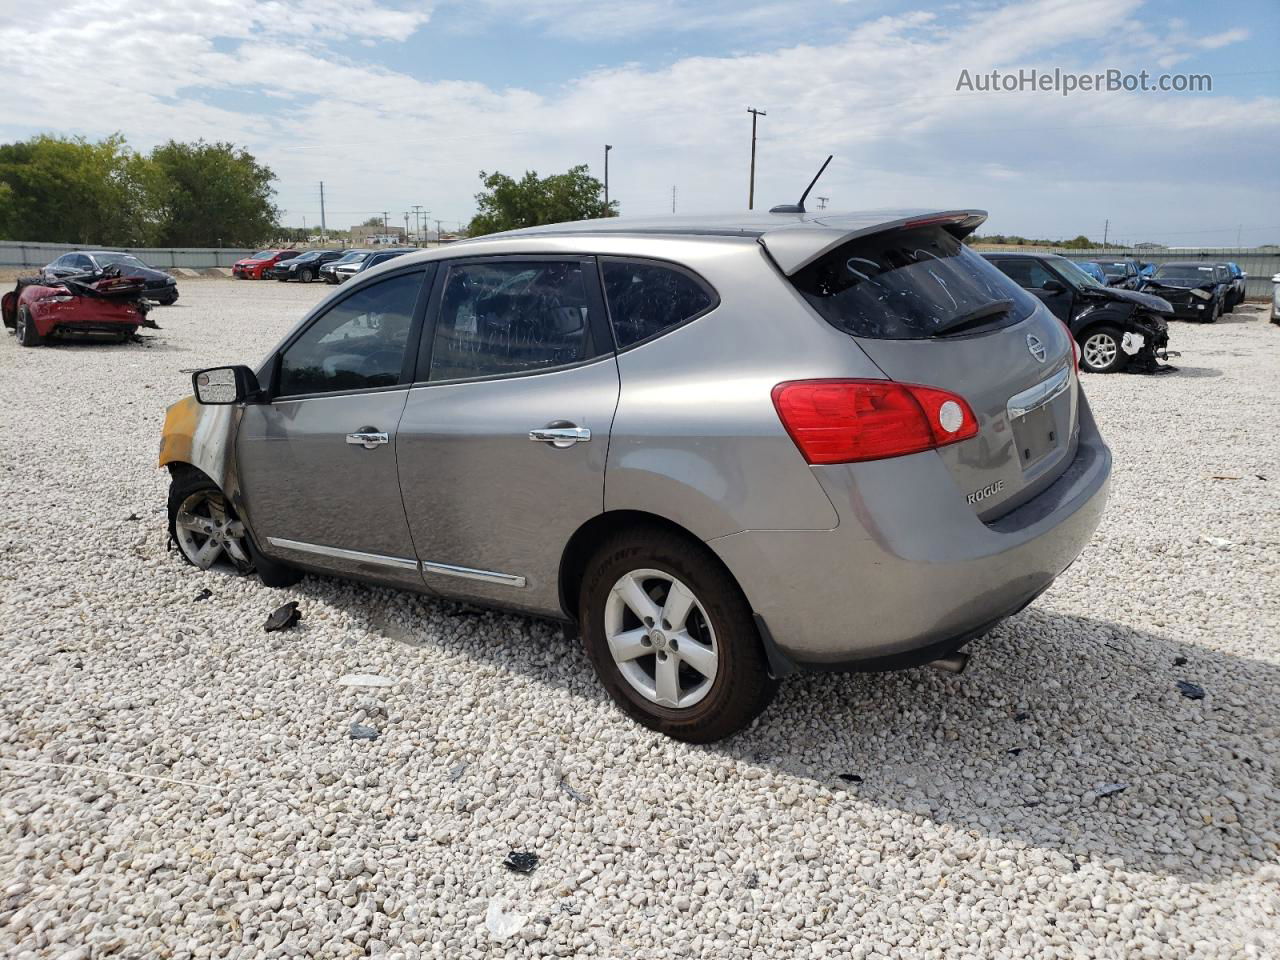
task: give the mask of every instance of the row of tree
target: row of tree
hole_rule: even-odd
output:
[[[1025,245],[1074,249],[1081,249],[1102,248],[1103,244],[1091,240],[1083,235],[1067,240],[1028,239],[1017,235],[972,235],[966,238],[967,243],[1002,245]]]
[[[0,239],[72,243],[83,245],[165,246],[252,246],[272,236],[277,218],[273,188],[274,174],[246,151],[227,143],[168,141],[145,154],[133,151],[119,134],[94,143],[84,138],[40,135],[25,141],[0,145]]]
[[[145,153],[134,151],[119,134],[94,142],[84,138],[39,135],[25,141],[0,145],[0,240],[23,240],[109,246],[253,246],[286,236],[273,200],[275,174],[248,152],[229,143],[170,141]],[[501,172],[479,172],[485,190],[475,196],[478,211],[466,230],[471,237],[534,225],[617,215],[617,203],[602,200],[602,185],[583,165],[544,178],[529,170],[519,181]],[[381,225],[375,217],[368,224]]]

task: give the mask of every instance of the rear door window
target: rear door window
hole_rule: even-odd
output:
[[[1004,299],[1013,305],[999,322],[1010,323],[1027,318],[1039,302],[941,226],[923,226],[884,232],[848,241],[800,271],[791,278],[799,292],[834,327],[855,336],[882,339],[925,339],[939,334],[964,317]]]
[[[706,285],[689,273],[669,265],[648,261],[603,258],[600,263],[609,312],[618,349],[622,349],[649,339],[707,312],[717,304],[717,297]]]
[[[445,280],[432,343],[428,380],[438,381],[532,372],[574,364],[592,357],[591,304],[582,261],[528,261],[504,260],[500,262],[466,263],[451,266]]]

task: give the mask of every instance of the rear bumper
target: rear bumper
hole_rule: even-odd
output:
[[[933,452],[850,466],[814,468],[841,517],[840,526],[829,531],[745,531],[708,542],[733,573],[771,637],[771,654],[803,669],[881,669],[920,661],[920,651],[945,653],[1022,608],[1050,586],[1083,550],[1101,520],[1107,497],[1112,458],[1081,395],[1080,436],[1076,457],[1063,475],[1039,495],[993,523],[982,523],[970,508],[942,460]]]

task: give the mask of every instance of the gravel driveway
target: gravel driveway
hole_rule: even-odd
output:
[[[707,749],[670,742],[629,722],[607,702],[577,644],[551,625],[316,577],[286,591],[184,566],[165,546],[166,473],[154,468],[164,405],[188,390],[190,369],[231,361],[255,362],[326,289],[320,286],[192,281],[141,343],[24,349],[0,335],[0,630],[7,656],[0,678],[0,954],[9,957],[762,957],[1276,957],[1280,955],[1280,333],[1250,306],[1212,327],[1173,325],[1181,371],[1164,377],[1090,376],[1086,385],[1116,457],[1112,504],[1094,544],[1047,595],[970,648],[975,659],[960,678],[920,669],[886,676],[814,676],[792,680],[753,730]],[[306,619],[288,633],[263,633],[267,614],[296,598]],[[539,856],[530,875],[503,869],[511,850]],[[376,674],[394,686],[346,686],[350,674]],[[376,741],[352,739],[353,721],[377,729]],[[1199,685],[1203,700],[1183,695],[1177,681]]]

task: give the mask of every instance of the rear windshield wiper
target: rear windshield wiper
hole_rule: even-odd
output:
[[[1009,313],[1015,305],[1012,299],[999,299],[991,302],[955,317],[940,326],[933,332],[933,336],[941,336],[977,326],[992,317]]]

